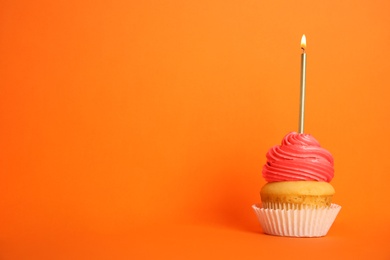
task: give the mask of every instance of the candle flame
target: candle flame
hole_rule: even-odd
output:
[[[304,52],[306,48],[306,36],[303,34],[301,41],[301,48]]]

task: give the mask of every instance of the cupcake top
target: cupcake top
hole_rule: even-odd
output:
[[[267,182],[288,181],[300,181],[304,180],[311,181],[321,181],[330,182],[334,176],[334,161],[332,155],[328,151],[321,147],[318,141],[312,136],[308,134],[301,134],[294,132],[289,132],[283,139],[281,145],[278,145],[271,148],[266,155],[267,161],[263,168],[262,174]]]

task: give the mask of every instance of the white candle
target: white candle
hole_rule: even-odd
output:
[[[301,48],[303,52],[302,51],[301,58],[301,81],[300,92],[300,107],[299,126],[299,133],[303,133],[304,131],[304,120],[305,104],[306,74],[306,56],[307,56],[305,51],[306,49],[306,39],[305,35],[303,35],[301,41]]]

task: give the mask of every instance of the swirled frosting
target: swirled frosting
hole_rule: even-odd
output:
[[[262,173],[267,182],[286,181],[299,181],[303,180],[312,181],[323,181],[330,182],[334,175],[334,163],[332,155],[328,151],[321,147],[318,141],[312,136],[308,134],[301,134],[294,132],[289,132],[283,139],[281,145],[278,145],[271,148],[266,155],[267,161],[263,168]]]

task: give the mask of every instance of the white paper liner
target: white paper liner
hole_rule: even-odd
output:
[[[340,210],[341,206],[334,204],[327,208],[311,209],[292,209],[288,210],[280,209],[266,209],[261,207],[261,204],[254,204],[252,207],[256,214],[263,230],[267,234],[280,236],[299,237],[318,237],[325,236],[329,230]]]

